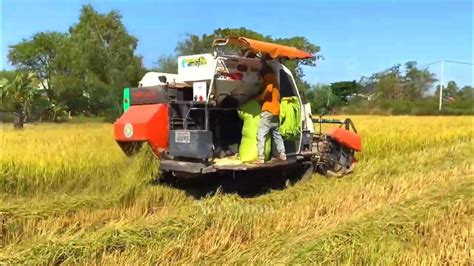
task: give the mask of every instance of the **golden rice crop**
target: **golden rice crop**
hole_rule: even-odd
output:
[[[281,189],[248,198],[231,193],[219,192],[202,198],[194,197],[191,190],[155,182],[157,162],[146,148],[135,158],[126,158],[114,142],[112,125],[99,123],[27,125],[24,131],[14,131],[10,125],[2,125],[0,163],[0,210],[4,225],[0,261],[8,263],[47,264],[66,263],[70,264],[217,263],[245,264],[304,263],[404,264],[471,264],[473,204],[473,117],[412,117],[354,116],[353,120],[363,138],[363,152],[357,156],[359,162],[354,174],[341,178],[327,178],[316,175]]]

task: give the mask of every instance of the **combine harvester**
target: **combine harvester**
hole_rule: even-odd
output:
[[[341,120],[313,119],[310,105],[301,97],[291,72],[281,63],[287,60],[309,59],[313,55],[295,48],[241,37],[231,37],[214,41],[215,52],[211,54],[203,54],[183,56],[178,57],[178,74],[149,72],[143,78],[137,88],[124,89],[124,114],[114,123],[114,131],[116,142],[127,155],[133,155],[146,141],[160,160],[159,168],[164,176],[185,177],[196,177],[214,173],[232,173],[249,171],[303,169],[307,173],[317,172],[323,175],[332,175],[341,176],[351,172],[356,162],[354,153],[361,150],[361,139],[350,119]],[[265,153],[268,161],[262,165],[249,163],[257,158],[256,136],[260,115],[260,104],[254,99],[263,90],[259,73],[262,64],[261,58],[265,58],[274,71],[279,82],[281,98],[280,130],[282,134],[288,159],[286,161],[270,160],[272,145],[270,136],[267,141]],[[237,47],[244,53],[240,56],[223,54],[223,46],[228,50]],[[330,123],[340,125],[326,134],[322,133],[321,124]],[[314,123],[319,124],[319,133],[314,130]]]

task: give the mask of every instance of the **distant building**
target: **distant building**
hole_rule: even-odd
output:
[[[46,90],[49,89],[49,85],[48,80],[40,80],[40,82],[37,88],[36,88],[39,93],[41,96],[42,97],[47,97],[47,93]]]

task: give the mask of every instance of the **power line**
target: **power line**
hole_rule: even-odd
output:
[[[442,61],[440,60],[427,64],[420,66],[418,67],[421,68],[435,64],[439,63]]]
[[[443,60],[446,62],[453,63],[462,64],[474,66],[474,65],[473,63],[463,62],[455,61],[447,60]]]
[[[419,67],[419,68],[423,68],[434,64],[441,63],[443,61],[446,63],[452,63],[468,65],[474,66],[474,63],[464,62],[449,60],[439,60],[428,64],[427,64],[420,66]]]

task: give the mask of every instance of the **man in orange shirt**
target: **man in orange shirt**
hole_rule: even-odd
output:
[[[280,98],[280,90],[273,70],[268,64],[264,63],[260,72],[263,82],[263,92],[258,98],[262,105],[262,112],[260,118],[260,123],[257,135],[258,159],[256,163],[264,163],[264,151],[266,136],[270,133],[272,134],[274,146],[273,151],[278,153],[278,158],[281,160],[286,160],[285,149],[283,139],[279,131]]]

